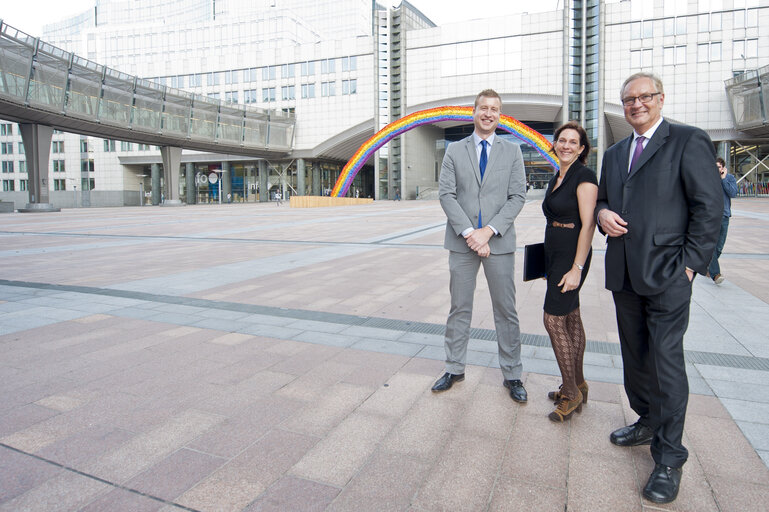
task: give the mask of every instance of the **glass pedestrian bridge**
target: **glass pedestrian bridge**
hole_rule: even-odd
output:
[[[261,157],[286,155],[292,150],[295,125],[293,114],[222,102],[208,97],[168,87],[114,70],[58,48],[7,25],[0,20],[0,117],[15,122],[45,125],[62,130],[105,138],[162,146]]]
[[[740,130],[755,136],[764,136],[769,135],[769,66],[764,66],[756,70],[751,70],[725,81],[725,85],[736,128]]]

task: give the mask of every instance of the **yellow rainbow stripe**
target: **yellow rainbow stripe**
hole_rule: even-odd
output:
[[[366,141],[356,152],[344,167],[330,195],[336,197],[341,197],[346,195],[357,173],[374,153],[393,138],[420,125],[437,123],[444,121],[463,121],[472,122],[473,107],[447,106],[417,111],[387,125]],[[557,161],[550,151],[552,147],[550,143],[543,135],[510,116],[501,115],[499,124],[500,128],[533,147],[541,155],[556,169],[558,169]]]

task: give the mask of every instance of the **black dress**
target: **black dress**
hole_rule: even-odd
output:
[[[582,225],[579,213],[578,201],[576,192],[579,184],[587,182],[597,185],[596,173],[576,160],[571,166],[559,187],[553,190],[558,177],[558,172],[553,176],[548,185],[542,208],[547,220],[545,235],[545,256],[547,276],[547,290],[544,305],[544,312],[552,315],[563,316],[579,307],[579,291],[588,273],[593,249],[589,250],[578,289],[562,293],[558,284],[562,278],[573,266],[579,235]],[[573,228],[552,226],[553,221],[564,224],[574,224]]]

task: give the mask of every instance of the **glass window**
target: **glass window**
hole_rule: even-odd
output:
[[[642,52],[642,56],[641,63],[642,67],[647,67],[647,68],[652,66],[652,57],[653,53],[652,49],[643,49]]]
[[[675,64],[684,64],[686,61],[686,46],[677,46],[675,49]]]
[[[309,62],[305,62],[301,63],[301,75],[304,76],[310,76],[315,74],[315,62],[313,61],[307,61]]]
[[[284,78],[293,78],[295,75],[295,65],[293,64],[283,64],[281,67],[281,77]]]
[[[327,59],[321,61],[321,73],[326,74],[335,72],[335,59]]]
[[[710,31],[718,31],[722,30],[722,13],[712,13],[710,21]]]
[[[709,58],[709,43],[700,43],[697,47],[698,62],[708,62]]]
[[[28,189],[28,180],[24,179],[20,180],[19,181],[20,187],[20,191],[27,191]]]
[[[734,40],[733,43],[733,60],[740,59],[746,59],[745,40]]]
[[[4,142],[0,144],[0,153],[3,154],[13,154],[13,143],[9,142],[8,143]]]
[[[265,80],[274,80],[276,77],[276,66],[268,66],[263,68],[262,69],[262,79]]]
[[[0,135],[12,135],[13,133],[12,124],[4,124],[0,125]]]
[[[7,191],[6,192],[15,190],[14,185],[14,180],[3,180],[3,191]]]
[[[80,142],[80,152],[83,153],[87,153],[88,151],[88,141],[85,139],[81,139]]]
[[[291,100],[295,99],[295,86],[282,86],[281,89],[281,96],[282,100]]]
[[[674,63],[675,51],[674,47],[664,47],[663,52],[663,65],[673,65]]]
[[[645,38],[649,38],[653,37],[653,21],[651,20],[647,20],[643,22],[643,37]]]
[[[734,19],[734,27],[735,29],[744,28],[745,26],[745,15],[746,11],[742,10],[738,11],[734,11],[733,13]]]
[[[265,102],[272,102],[276,101],[276,90],[275,86],[270,88],[263,88],[262,91],[262,101]]]
[[[302,98],[308,99],[309,98],[314,98],[315,96],[315,83],[310,83],[312,84],[302,84]]]
[[[720,61],[722,57],[721,56],[722,52],[721,43],[719,42],[712,42],[710,48],[710,61]]]
[[[676,18],[676,34],[679,35],[686,34],[687,32],[687,18],[685,17],[680,17]]]
[[[25,150],[23,142],[19,142],[18,145],[18,152],[21,156],[21,154],[25,154]]]
[[[758,57],[758,39],[751,39],[746,41],[745,47],[746,51],[745,56],[748,58],[754,58]]]
[[[665,18],[663,22],[663,32],[665,36],[670,36],[675,35],[675,18]]]
[[[710,15],[708,14],[700,14],[698,17],[698,32],[708,32],[709,30],[709,21]]]
[[[14,172],[14,162],[12,161],[2,161],[2,172],[5,173],[10,173]]]
[[[26,161],[22,160],[23,161],[19,161],[19,172],[22,173],[26,173],[27,171]]]

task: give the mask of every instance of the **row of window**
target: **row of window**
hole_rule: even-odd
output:
[[[722,30],[722,13],[697,14],[698,32],[702,33]],[[679,17],[663,18],[663,35],[667,36],[676,35],[682,35],[687,33],[687,28],[688,16],[677,16]],[[733,28],[737,29],[754,27],[758,27],[758,9],[747,9],[749,10],[735,11],[733,17],[734,23]],[[631,39],[651,38],[654,34],[653,25],[656,20],[646,20],[631,23]]]
[[[335,73],[338,67],[342,71],[357,71],[357,56],[345,56],[345,57],[278,65],[214,72],[151,78],[149,80],[178,89],[202,87],[204,83],[208,86],[213,86],[256,82],[259,76],[264,81],[277,79],[278,71],[280,69],[280,79],[295,78],[298,67],[300,76],[314,76],[318,67],[323,74]]]
[[[707,42],[697,44],[697,62],[703,62],[718,61],[722,60],[722,42]],[[747,40],[739,40],[733,41],[733,60],[753,58],[758,57],[758,39],[749,39]],[[686,63],[686,45],[663,47],[663,65],[677,65]],[[652,48],[644,48],[646,49],[631,50],[631,68],[647,68],[652,66]]]
[[[116,152],[116,141],[109,139],[103,139],[103,148],[104,152]],[[120,141],[120,151],[133,151],[134,143],[125,141]],[[147,144],[137,143],[137,147],[139,151],[147,151],[152,149],[152,145]],[[158,146],[153,146],[158,150],[161,148]]]
[[[66,179],[53,179],[53,190],[58,191],[67,191],[66,183]],[[91,179],[81,179],[81,190],[93,190],[95,187],[95,181],[92,177]],[[2,180],[3,190],[5,192],[11,192],[16,191],[15,180]],[[28,191],[28,179],[22,179],[18,180],[19,186],[18,191]]]
[[[0,125],[0,135],[2,136],[13,135],[13,125],[9,123],[3,123],[1,124]]]
[[[15,180],[4,179],[2,182],[4,192],[12,192],[16,190],[15,185]],[[19,181],[19,191],[28,191],[28,180],[24,179]]]
[[[94,159],[81,159],[81,172],[94,172]],[[0,164],[1,173],[14,173],[15,171],[14,161],[2,161]],[[65,161],[57,159],[52,161],[52,168],[53,172],[65,172]],[[26,161],[19,161],[19,173],[27,173],[27,168]]]
[[[277,87],[266,87],[261,89],[261,101],[266,103],[277,101]],[[280,98],[283,100],[296,100],[296,85],[280,86]],[[357,79],[352,79],[348,80],[342,80],[342,95],[348,95],[357,94]],[[329,82],[321,82],[320,92],[322,97],[336,96],[336,82],[331,81]],[[302,99],[316,98],[316,83],[310,84],[301,84],[300,89]],[[249,89],[244,91],[244,104],[258,103],[257,89]],[[225,100],[229,102],[238,103],[238,91],[225,92]],[[212,93],[210,96],[218,99],[218,93]]]

